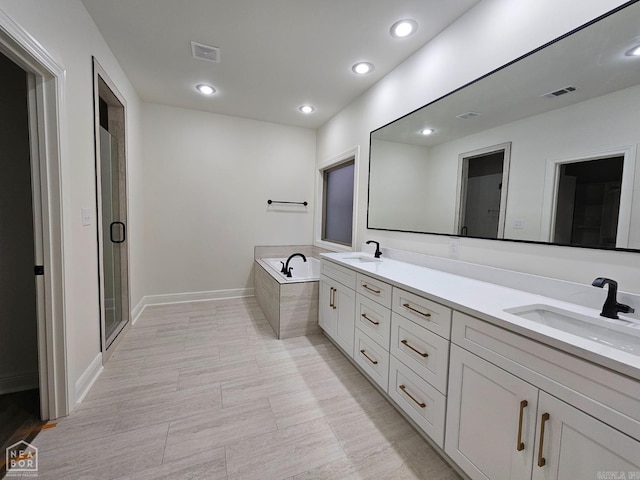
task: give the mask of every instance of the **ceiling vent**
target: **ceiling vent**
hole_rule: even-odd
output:
[[[218,47],[202,44],[192,41],[191,44],[192,54],[194,58],[196,58],[216,63],[220,63],[220,50]]]
[[[456,116],[456,118],[463,119],[468,119],[480,116],[482,114],[475,112],[467,112]]]
[[[541,95],[541,97],[550,98],[554,98],[562,96],[569,93],[574,92],[578,90],[578,86],[570,85],[554,91]]]

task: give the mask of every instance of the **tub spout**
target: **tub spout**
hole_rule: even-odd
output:
[[[293,275],[291,275],[291,271],[293,267],[289,267],[289,263],[291,259],[297,256],[300,256],[303,260],[305,263],[307,260],[304,254],[300,253],[294,253],[287,258],[286,264],[283,265],[283,269],[282,273],[285,273],[288,278],[289,278]]]

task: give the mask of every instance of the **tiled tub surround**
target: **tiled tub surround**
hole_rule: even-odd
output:
[[[285,259],[294,253],[301,253],[311,259],[319,260],[319,254],[327,251],[316,247],[296,245],[292,246],[256,246],[254,254],[254,290],[256,299],[277,337],[283,339],[321,333],[318,323],[318,280],[293,281],[284,278],[262,260],[271,258]]]
[[[640,471],[640,355],[505,312],[515,307],[543,305],[596,318],[601,310],[565,301],[604,296],[595,287],[492,269],[488,271],[468,266],[474,276],[495,279],[492,283],[442,271],[449,266],[464,274],[462,262],[435,261],[439,270],[392,259],[385,251],[381,261],[373,259],[371,255],[351,252],[322,255],[320,322],[325,332],[397,406],[450,461],[473,479],[526,478],[595,478],[599,471]],[[637,308],[639,296],[626,293],[619,298]],[[504,285],[531,286],[530,292],[509,288]],[[546,283],[552,284],[553,295],[545,296],[538,294],[550,288]]]

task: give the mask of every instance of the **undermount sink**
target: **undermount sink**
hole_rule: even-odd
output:
[[[560,330],[616,349],[640,356],[640,323],[624,319],[616,320],[582,314],[547,305],[537,304],[507,309],[503,311],[534,322]]]
[[[347,256],[342,258],[344,260],[366,263],[379,262],[381,262],[381,259],[367,256],[363,255],[355,255],[351,256]]]

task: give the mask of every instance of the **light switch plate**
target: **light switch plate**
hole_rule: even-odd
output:
[[[460,245],[460,241],[458,237],[454,237],[449,239],[449,256],[452,258],[458,258],[459,254]]]
[[[82,226],[88,226],[92,224],[92,213],[91,209],[87,208],[83,208],[81,209],[82,221]]]

